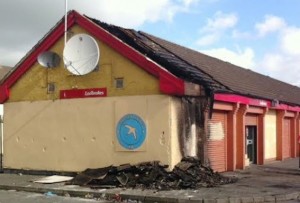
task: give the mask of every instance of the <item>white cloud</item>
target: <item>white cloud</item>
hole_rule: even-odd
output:
[[[270,53],[265,55],[263,59],[260,63],[259,66],[265,68],[264,72],[271,77],[276,78],[285,82],[295,85],[300,86],[300,79],[299,75],[300,71],[300,57],[293,56],[287,55],[280,53]]]
[[[13,67],[17,61],[19,61],[25,54],[24,52],[20,51],[16,51],[12,50],[2,49],[0,47],[0,56],[4,56],[6,57],[1,57],[0,63],[1,61],[0,65],[3,65]]]
[[[238,30],[236,30],[236,29],[232,31],[232,37],[235,39],[252,39],[253,37],[253,35],[249,32],[242,32]]]
[[[280,71],[282,68],[283,63],[284,65],[284,57],[282,57],[282,55],[277,53],[274,53],[270,54],[266,54],[263,59],[262,62],[262,67],[268,71],[268,72],[272,73]]]
[[[205,46],[210,45],[216,42],[220,39],[221,35],[223,35],[225,31],[234,27],[238,21],[238,19],[236,15],[232,13],[226,14],[219,11],[220,12],[216,12],[213,18],[208,19],[206,24],[202,29],[201,27],[200,32],[202,35],[197,41],[196,43],[201,46]]]
[[[214,34],[209,34],[201,37],[201,38],[196,41],[197,44],[201,46],[206,46],[212,44],[220,38],[218,37],[220,37],[218,33],[212,33]]]
[[[255,26],[255,27],[258,32],[258,36],[263,37],[268,34],[274,32],[280,31],[282,29],[286,26],[285,20],[279,17],[271,15],[266,15],[264,21],[261,23],[257,23]]]
[[[243,50],[233,51],[226,48],[216,48],[218,49],[203,50],[199,51],[201,52],[211,56],[214,57],[218,58],[224,61],[226,61],[238,66],[246,68],[253,69],[255,65],[254,59],[255,55],[253,50],[250,48],[246,48]]]
[[[270,76],[291,84],[295,85],[300,86],[300,28],[289,25],[285,23],[284,19],[274,16],[270,17],[266,21],[264,28],[260,30],[260,36],[264,36],[269,33],[274,32],[278,32],[278,41],[274,41],[275,47],[277,47],[264,55],[259,63],[259,67],[263,67],[262,71]]]
[[[299,59],[300,57],[300,28],[298,28],[290,27],[282,31],[282,34],[280,40],[280,44],[282,51],[286,54],[288,54],[294,56],[298,55]],[[300,64],[299,65],[300,67]]]
[[[1,29],[0,36],[0,46],[3,51],[0,50],[0,64],[13,66],[20,60],[20,56],[24,56],[63,16],[65,12],[63,0],[44,0],[40,1],[34,0],[19,1],[15,0],[0,0],[0,9],[1,7],[0,18]],[[131,28],[136,28],[147,22],[154,22],[163,21],[168,22],[172,21],[175,15],[188,12],[199,0],[126,0],[68,0],[68,10],[74,9],[81,13],[108,23]],[[9,15],[9,20],[7,19]]]
[[[199,2],[199,0],[179,0],[179,2],[183,2],[185,7],[188,7]]]
[[[212,56],[239,66],[249,68],[261,73],[294,85],[300,86],[300,27],[293,26],[286,23],[285,19],[277,16],[267,15],[262,23],[257,23],[255,27],[257,34],[251,34],[251,32],[241,32],[236,29],[232,31],[232,39],[246,39],[251,40],[255,39],[259,40],[260,46],[256,47],[254,43],[252,48],[245,48],[241,50],[237,49],[237,51],[226,48],[217,48],[200,51]],[[264,40],[270,40],[270,38],[262,38],[272,33],[276,33],[276,37],[272,39],[272,46],[268,47],[266,53],[261,53],[260,56],[256,56],[255,52],[260,52],[259,47],[264,44]],[[201,39],[196,42],[199,44],[208,44],[216,41],[214,32],[210,35],[206,35]]]
[[[217,11],[212,19],[208,19],[207,22],[206,26],[203,26],[205,27],[201,29],[201,32],[214,32],[222,30],[227,30],[225,29],[231,28],[235,26],[238,20],[238,19],[236,15],[232,13],[226,14],[222,12],[218,11],[218,13]]]
[[[192,4],[199,2],[196,0],[154,0],[150,1],[132,0],[112,0],[108,1],[100,0],[74,0],[70,2],[70,7],[79,11],[94,18],[110,23],[126,27],[137,27],[141,25],[146,22],[168,21],[172,21],[173,17],[180,12],[187,12]]]

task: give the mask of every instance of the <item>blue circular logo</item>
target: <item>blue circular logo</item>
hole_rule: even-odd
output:
[[[144,121],[138,116],[134,114],[127,114],[120,119],[117,125],[117,137],[120,144],[122,146],[127,149],[129,149],[133,150],[138,148],[142,145],[145,140],[146,134],[146,127]]]

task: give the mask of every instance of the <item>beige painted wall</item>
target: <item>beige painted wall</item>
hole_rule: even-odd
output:
[[[271,159],[275,159],[276,157],[276,111],[274,110],[269,110],[265,117],[265,157],[266,160]]]
[[[176,97],[172,97],[171,102],[170,109],[171,115],[170,119],[171,131],[171,154],[172,154],[170,162],[171,164],[169,165],[174,166],[182,159],[182,155],[180,147],[180,136],[182,136],[181,133],[182,130],[179,129],[181,125],[180,121],[181,119],[181,99]]]
[[[159,160],[163,163],[173,165],[178,160],[179,154],[177,151],[179,146],[176,132],[172,126],[176,125],[176,121],[170,121],[170,114],[176,114],[176,109],[174,108],[172,98],[164,95],[150,95],[146,96],[130,96],[80,99],[36,101],[37,102],[15,102],[5,103],[4,132],[4,168],[64,171],[79,171],[89,168],[101,167],[113,164],[134,163],[150,160]],[[142,150],[138,151],[122,151],[118,150],[119,145],[115,133],[117,123],[120,117],[128,113],[134,113],[139,115],[144,121],[147,127],[147,137]]]

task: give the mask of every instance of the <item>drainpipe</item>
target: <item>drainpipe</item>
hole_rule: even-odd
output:
[[[65,23],[64,28],[65,26],[64,31],[64,45],[66,45],[67,39],[67,22],[68,8],[68,0],[65,0]]]

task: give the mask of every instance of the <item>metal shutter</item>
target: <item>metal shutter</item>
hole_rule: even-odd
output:
[[[291,157],[291,139],[290,141],[291,135],[290,137],[291,129],[291,120],[286,118],[284,119],[283,134],[282,143],[283,149],[282,147],[283,151],[283,158],[287,158]]]
[[[226,149],[227,119],[227,113],[223,111],[214,111],[211,118],[208,123],[208,127],[207,148],[207,152],[209,161],[211,168],[215,171],[221,172],[226,171]]]
[[[246,114],[245,123],[246,127],[247,125],[250,126],[257,126],[258,119],[257,115],[253,114]]]

